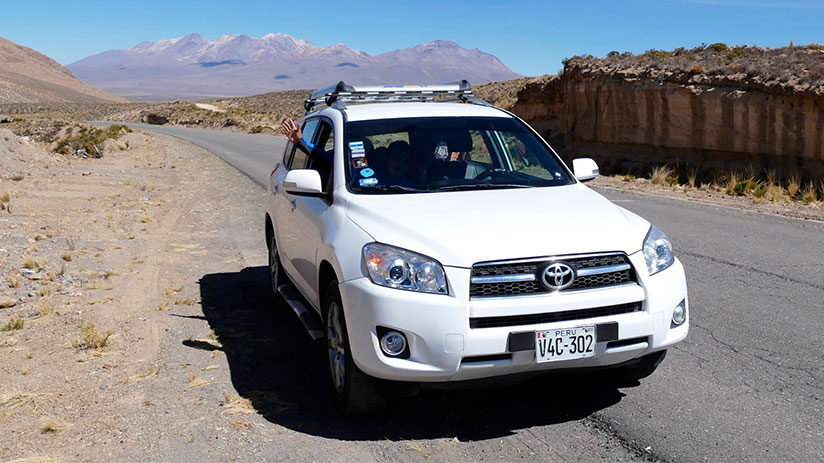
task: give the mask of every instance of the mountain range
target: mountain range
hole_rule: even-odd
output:
[[[110,102],[122,102],[127,100],[90,86],[77,79],[69,70],[50,58],[34,50],[0,37],[0,103],[26,103],[71,102],[93,103]]]
[[[198,99],[225,96],[243,96],[274,91],[323,87],[341,80],[355,84],[441,83],[465,79],[474,84],[520,77],[494,56],[477,49],[469,50],[452,41],[437,40],[409,48],[373,55],[338,44],[323,48],[283,33],[270,34],[257,38],[246,35],[225,35],[216,40],[209,40],[195,33],[182,37],[142,43],[130,49],[108,51],[82,59],[67,66],[77,77],[87,83],[133,100],[156,101],[176,99]]]

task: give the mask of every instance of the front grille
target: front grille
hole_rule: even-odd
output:
[[[526,262],[481,264],[474,265],[471,272],[470,297],[475,298],[516,296],[547,293],[552,291],[540,282],[543,270],[552,262],[563,262],[569,264],[577,273],[572,285],[561,291],[566,291],[606,287],[637,281],[628,257],[622,253],[565,258],[561,257]],[[598,273],[601,269],[607,269],[618,266],[621,270]],[[521,281],[488,281],[491,280],[514,280],[521,277]]]
[[[623,314],[637,312],[642,310],[642,301],[624,304],[586,309],[547,313],[520,315],[486,317],[470,318],[470,328],[485,328],[529,325],[556,322],[584,319]]]

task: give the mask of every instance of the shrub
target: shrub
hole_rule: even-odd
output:
[[[98,350],[108,346],[110,342],[111,337],[114,333],[113,331],[109,330],[104,333],[97,331],[94,322],[82,327],[82,337],[72,342],[73,347],[83,350],[92,349]]]
[[[721,52],[726,51],[730,48],[724,43],[718,42],[720,43],[715,43],[708,46],[707,49],[720,53]]]
[[[102,157],[103,145],[107,139],[118,139],[123,133],[132,133],[131,129],[124,125],[111,125],[104,129],[96,128],[98,127],[76,126],[67,128],[64,138],[58,140],[56,145],[54,151],[60,154],[67,155],[72,154],[85,155],[96,158]]]
[[[654,167],[650,173],[650,182],[657,185],[667,181],[667,179],[673,175],[674,171],[667,165],[662,166]]]
[[[23,319],[13,316],[12,315],[4,326],[0,327],[0,331],[5,332],[23,329],[25,324]]]

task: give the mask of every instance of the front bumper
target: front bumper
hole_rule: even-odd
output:
[[[670,327],[672,312],[676,305],[688,297],[683,267],[679,261],[667,269],[651,277],[645,274],[643,257],[639,251],[629,257],[638,274],[638,284],[591,290],[543,295],[482,299],[469,299],[470,269],[445,267],[451,291],[449,295],[426,294],[400,290],[375,285],[366,277],[343,282],[340,286],[353,358],[360,369],[374,377],[391,380],[425,382],[459,381],[558,369],[602,367],[624,363],[680,342],[687,336],[689,325],[689,305],[685,324],[674,328]],[[609,323],[618,323],[618,341],[636,339],[636,342],[617,345],[605,341],[597,343],[595,357],[537,364],[533,350],[509,351],[508,341],[510,333]],[[469,318],[546,313],[608,306],[642,301],[642,311],[630,313],[541,324],[471,329]],[[387,357],[381,352],[376,331],[379,326],[401,331],[406,335],[411,355],[407,359]]]

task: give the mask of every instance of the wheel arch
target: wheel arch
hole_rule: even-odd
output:
[[[267,212],[265,215],[265,236],[267,248],[270,246],[272,239],[274,235],[274,229],[271,218]]]
[[[325,317],[324,313],[325,309],[324,304],[327,297],[327,293],[330,282],[334,280],[339,282],[338,276],[333,266],[329,261],[324,259],[320,263],[318,275],[319,304],[321,308],[321,315]]]

